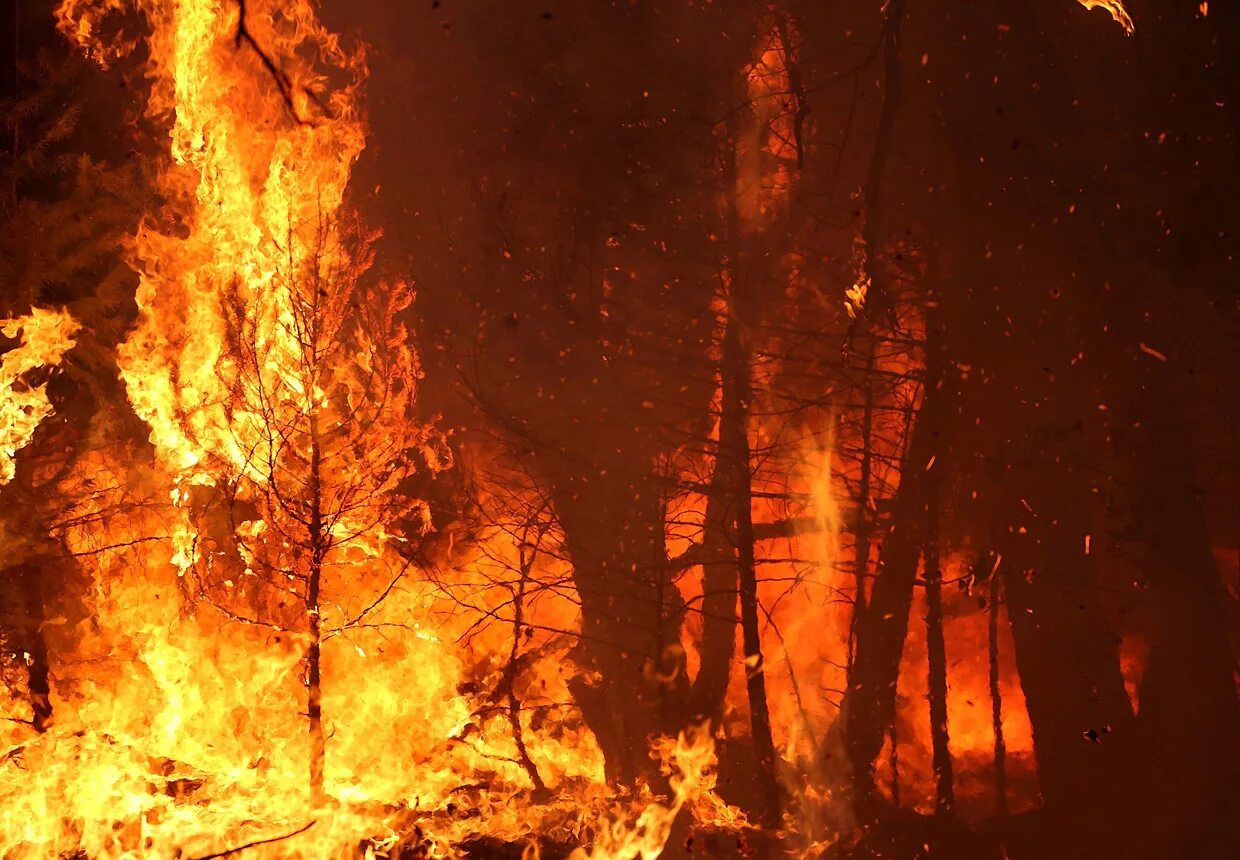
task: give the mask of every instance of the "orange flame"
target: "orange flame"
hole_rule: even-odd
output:
[[[7,338],[21,337],[21,344],[0,356],[0,487],[12,480],[15,473],[14,459],[17,452],[30,442],[40,422],[53,412],[53,407],[46,394],[46,383],[30,386],[22,382],[23,375],[34,368],[59,365],[64,354],[73,347],[80,325],[65,311],[35,308],[25,316],[0,321],[0,332]]]
[[[1100,8],[1106,11],[1128,36],[1135,34],[1135,24],[1124,4],[1123,0],[1077,0],[1086,9]]]

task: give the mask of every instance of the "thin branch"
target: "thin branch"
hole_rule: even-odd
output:
[[[285,835],[257,840],[220,852],[204,855],[192,860],[212,860],[235,855],[250,848],[270,844],[289,839],[307,831],[318,822],[312,820],[302,827]]]

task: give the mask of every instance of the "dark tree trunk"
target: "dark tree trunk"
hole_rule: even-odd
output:
[[[988,680],[994,741],[993,751],[994,761],[994,784],[996,812],[1000,817],[1007,813],[1006,746],[1002,716],[1002,700],[1000,684],[999,644],[998,646],[1000,583],[998,575],[992,572],[989,582],[988,611]]]
[[[717,465],[727,476],[728,519],[735,523],[735,545],[744,661],[752,740],[760,771],[762,802],[761,821],[767,828],[777,828],[780,818],[780,794],[775,762],[776,757],[766,691],[764,658],[762,653],[752,508],[751,465],[748,424],[752,400],[751,357],[747,336],[759,313],[743,249],[736,198],[736,143],[738,131],[734,122],[729,122],[729,151],[725,159],[725,186],[728,190],[728,225],[731,245],[729,311],[724,335],[721,370],[722,404]]]
[[[26,610],[26,633],[23,641],[26,651],[26,678],[30,693],[31,724],[37,732],[45,732],[52,719],[52,691],[50,679],[51,665],[47,657],[47,640],[43,635],[43,622],[45,618],[43,611],[43,572],[39,565],[27,564],[22,566],[19,573]]]
[[[706,506],[704,527],[703,598],[701,605],[703,631],[700,643],[700,668],[693,685],[691,707],[695,718],[709,719],[716,725],[720,720],[735,654],[737,620],[738,580],[734,558],[735,540],[728,518],[729,506],[726,499],[727,483],[724,469],[716,469]]]
[[[932,741],[932,762],[936,783],[936,813],[949,813],[954,805],[954,781],[948,734],[948,706],[947,663],[943,624],[940,537],[942,529],[940,510],[942,489],[940,476],[946,467],[945,451],[940,437],[926,466],[926,517],[923,559],[926,605],[929,715]],[[927,392],[932,386],[939,395],[944,387],[942,329],[936,295],[931,291],[925,312],[926,330],[925,343]],[[932,402],[933,411],[923,416],[937,432],[942,428],[940,397]]]
[[[582,630],[574,658],[584,671],[571,681],[572,692],[603,751],[608,781],[633,786],[640,778],[661,781],[649,754],[650,738],[656,735],[674,735],[685,726],[687,693],[682,661],[673,646],[678,646],[683,608],[664,581],[665,555],[661,501],[655,480],[634,473],[620,456],[604,469],[605,474],[572,476],[553,488],[556,509],[573,565],[574,581],[582,607]]]
[[[1105,814],[1099,814],[1100,804],[1110,808],[1124,793],[1132,755],[1127,751],[1131,714],[1119,670],[1117,645],[1098,606],[1100,595],[1092,563],[1082,552],[1087,516],[1081,505],[1084,489],[1060,474],[1060,491],[1029,496],[1028,502],[1037,510],[1054,511],[1060,525],[1040,528],[1038,539],[1023,538],[1005,555],[1000,569],[1016,647],[1017,661],[1033,731],[1039,781],[1047,818],[1045,846],[1062,850],[1062,856],[1085,858],[1103,856],[1120,845]],[[1052,830],[1074,834],[1070,841],[1048,836]],[[1090,743],[1091,731],[1101,740]]]
[[[864,397],[860,439],[861,451],[855,524],[854,567],[854,599],[853,612],[850,623],[848,660],[850,669],[854,658],[857,619],[867,610],[866,580],[869,569],[874,520],[870,509],[872,502],[871,492],[872,488],[874,413],[874,374],[876,358],[876,337],[871,333],[865,333],[865,357],[863,383]]]
[[[317,417],[312,415],[310,421],[311,447],[310,474],[310,516],[308,525],[310,558],[307,580],[306,607],[309,640],[306,658],[307,670],[307,700],[309,752],[309,784],[312,807],[319,808],[324,802],[325,736],[322,721],[320,593],[322,572],[329,538],[324,521],[321,476],[322,456]]]
[[[47,645],[43,630],[45,617],[43,587],[44,565],[42,559],[35,559],[19,566],[14,570],[24,612],[21,642],[26,654],[28,692],[32,715],[32,725],[36,732],[44,733],[50,724],[52,713],[50,697],[50,665]]]
[[[954,805],[953,773],[947,724],[948,712],[947,701],[948,687],[942,604],[942,576],[937,540],[932,533],[927,539],[924,557],[924,573],[927,611],[925,619],[927,626],[928,692],[932,744],[932,760],[936,783],[936,813],[941,814],[949,813]],[[935,530],[937,515],[931,514],[929,527]],[[937,508],[937,504],[932,503],[932,508]]]
[[[1240,797],[1240,717],[1235,684],[1236,664],[1227,632],[1226,594],[1214,559],[1192,455],[1191,422],[1182,402],[1177,367],[1143,356],[1140,392],[1135,404],[1137,430],[1131,447],[1135,509],[1132,513],[1131,534],[1138,553],[1152,635],[1148,662],[1141,686],[1136,731],[1147,761],[1143,796],[1150,856],[1168,856],[1185,850],[1201,857],[1220,856],[1226,842],[1235,836],[1234,814],[1223,799]],[[1167,345],[1170,334],[1157,341]]]
[[[842,733],[850,790],[864,816],[872,800],[875,784],[873,766],[889,728],[894,724],[896,687],[920,553],[920,530],[925,511],[924,467],[934,453],[933,429],[924,418],[939,396],[927,378],[923,400],[902,465],[891,527],[883,544],[869,599],[865,599],[865,576],[872,533],[864,500],[858,514],[857,578],[858,593],[851,625],[852,650],[848,684],[833,733]],[[893,0],[886,9],[881,35],[884,65],[883,99],[864,189],[865,216],[866,270],[873,293],[869,298],[871,310],[876,306],[894,320],[896,301],[880,260],[887,240],[888,222],[883,193],[888,180],[889,161],[903,89],[900,33],[905,13],[904,0]],[[840,744],[829,741],[822,750],[830,757]],[[872,369],[874,342],[871,336],[866,370]],[[827,772],[840,770],[826,761],[819,764]],[[871,445],[868,433],[862,445]]]
[[[522,557],[519,582],[513,593],[512,643],[508,657],[508,662],[501,680],[500,688],[507,702],[507,713],[520,763],[533,783],[536,797],[543,798],[548,797],[548,789],[528,751],[521,721],[521,704],[516,689],[520,655],[520,646],[523,636],[525,620],[525,608],[524,604],[533,558],[525,558],[526,549],[521,547]]]
[[[765,667],[761,644],[761,628],[754,545],[747,418],[750,396],[748,359],[734,320],[730,320],[724,346],[723,418],[720,433],[720,465],[732,473],[732,509],[736,524],[736,562],[739,584],[741,627],[752,738],[759,765],[764,805],[762,822],[769,827],[776,827],[779,821],[780,799],[775,767],[775,752],[765,682]]]
[[[856,653],[837,725],[842,728],[855,798],[863,809],[872,799],[874,788],[874,764],[888,730],[895,720],[896,689],[920,555],[926,511],[925,470],[937,446],[933,415],[940,393],[927,377],[921,410],[916,418],[903,463],[891,526],[884,542],[869,601],[865,611],[858,616],[856,624]]]

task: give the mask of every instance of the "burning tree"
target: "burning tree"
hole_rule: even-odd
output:
[[[414,294],[404,282],[365,289],[360,280],[370,265],[373,237],[332,218],[290,227],[280,247],[285,263],[258,289],[237,278],[222,295],[225,345],[217,364],[231,444],[222,450],[207,447],[209,487],[174,491],[190,517],[179,559],[198,595],[235,620],[295,631],[304,638],[311,791],[315,804],[322,802],[325,738],[322,715],[321,652],[323,640],[367,621],[412,565],[406,556],[392,561],[384,546],[391,540],[406,543],[430,528],[430,508],[413,493],[415,473],[444,469],[450,458],[438,432],[414,413],[419,364],[399,315],[409,307]],[[183,413],[185,435],[192,440],[195,433],[189,410]]]
[[[317,0],[60,0],[60,32],[110,71],[93,86],[143,113],[108,145],[78,145],[76,119],[98,139],[120,113],[49,69],[3,104],[0,265],[0,397],[0,632],[14,695],[0,694],[0,855],[18,857],[230,856],[249,848],[291,856],[496,856],[659,857],[757,852],[758,856],[1216,856],[1235,828],[1212,809],[1235,783],[1235,684],[1234,463],[1212,449],[1225,430],[1198,379],[1234,386],[1232,273],[1226,186],[1207,192],[1206,167],[1233,163],[1226,38],[1206,34],[1228,11],[1138,9],[1170,37],[1143,42],[1140,65],[1121,33],[1084,59],[1077,26],[1133,29],[1120,0],[952,8],[910,3],[826,4],[786,0],[559,5],[322,3]],[[383,247],[417,273],[424,381],[406,324],[413,292],[371,276],[376,237],[349,213],[355,203],[402,240]],[[369,133],[361,88],[373,89],[375,155],[352,177]],[[456,427],[451,482],[445,440],[425,414],[442,409]],[[362,43],[335,35],[342,26],[374,43],[372,83]],[[1118,843],[1111,824],[1122,813],[1135,823]],[[1163,62],[1187,48],[1207,63]]]

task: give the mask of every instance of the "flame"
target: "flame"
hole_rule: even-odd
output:
[[[1120,668],[1123,682],[1133,713],[1138,714],[1140,706],[1140,689],[1149,660],[1150,643],[1145,636],[1137,633],[1129,632],[1122,636],[1120,646]]]
[[[865,305],[871,284],[871,278],[866,268],[867,258],[866,244],[862,236],[858,235],[853,238],[852,254],[850,263],[854,274],[854,283],[845,289],[845,307],[850,318],[856,319]]]
[[[242,5],[228,0],[66,0],[59,9],[60,28],[96,57],[117,57],[134,47],[122,40],[107,41],[100,34],[108,14],[139,11],[149,24],[151,90],[146,112],[156,120],[169,121],[169,160],[160,181],[170,203],[161,222],[148,221],[130,243],[130,258],[141,277],[136,297],[140,312],[138,326],[117,356],[134,410],[152,426],[151,441],[180,482],[209,483],[212,477],[199,467],[210,454],[221,455],[241,468],[250,439],[226,413],[228,381],[218,373],[224,339],[223,297],[239,281],[247,300],[267,292],[281,273],[303,269],[316,244],[303,235],[339,211],[352,166],[365,144],[365,127],[355,103],[366,69],[361,51],[348,51],[316,19],[310,3],[246,3],[245,26],[287,79],[290,104],[286,105],[274,80],[238,37]],[[271,322],[289,320],[289,304],[276,300],[266,310]],[[327,69],[320,73],[295,59],[306,54],[319,57]],[[346,80],[324,99],[328,72]]]
[[[128,242],[126,256],[139,276],[137,324],[117,356],[133,410],[149,425],[153,464],[116,445],[86,453],[64,480],[66,495],[91,501],[58,529],[84,583],[45,628],[53,665],[53,722],[44,735],[14,720],[0,734],[0,853],[16,859],[80,853],[96,858],[197,856],[253,844],[275,856],[383,855],[410,841],[430,857],[456,857],[460,843],[483,836],[518,842],[540,836],[583,847],[590,857],[657,855],[682,808],[741,827],[745,817],[713,796],[713,739],[705,729],[655,744],[673,778],[665,801],[649,786],[618,795],[604,783],[601,752],[568,694],[568,651],[578,609],[560,590],[529,598],[517,619],[513,594],[531,566],[545,579],[567,579],[556,552],[531,561],[506,525],[476,536],[430,576],[411,570],[401,546],[434,525],[425,504],[400,502],[398,461],[413,454],[432,472],[448,464],[440,436],[410,419],[420,371],[401,320],[413,298],[408,284],[363,289],[373,239],[344,205],[350,171],[366,141],[358,99],[365,76],[364,56],[321,26],[311,2],[199,0],[63,0],[57,13],[61,31],[102,64],[123,62],[139,44],[125,29],[143,18],[151,121],[168,132],[159,183],[165,203]],[[336,505],[328,526],[321,601],[309,601],[297,537],[304,502],[279,490],[313,475]],[[37,312],[20,325],[27,342],[4,356],[8,387],[30,366],[55,363],[71,343],[76,323]],[[325,799],[307,797],[307,653],[321,643]],[[309,472],[310,421],[344,437],[330,470]],[[359,413],[368,416],[365,439],[345,432]],[[224,498],[231,510],[225,540],[216,510]]]
[[[1106,11],[1128,36],[1135,35],[1135,24],[1124,4],[1123,0],[1077,0],[1086,9],[1100,8]]]
[[[787,209],[794,181],[788,166],[796,164],[802,130],[798,125],[789,72],[790,61],[780,38],[780,27],[773,24],[760,39],[756,55],[746,73],[746,89],[754,114],[753,121],[733,143],[736,149],[737,173],[736,199],[744,230],[759,230],[768,227]]]
[[[665,773],[671,771],[670,783],[672,795],[667,802],[649,801],[635,818],[630,818],[623,809],[618,809],[613,819],[598,824],[592,847],[574,849],[568,860],[656,860],[661,856],[671,834],[673,824],[683,808],[706,806],[707,812],[698,812],[694,819],[701,821],[726,821],[734,828],[747,827],[748,823],[740,811],[719,802],[713,794],[716,778],[713,768],[715,763],[715,748],[709,725],[703,724],[680,734],[675,740],[665,738],[655,744],[654,752],[662,761]]]
[[[397,491],[415,472],[394,466],[414,451],[424,474],[449,464],[441,435],[411,420],[421,370],[402,323],[414,300],[410,284],[365,289],[375,236],[348,209],[349,175],[367,141],[360,101],[366,56],[323,27],[310,0],[64,0],[56,13],[61,31],[102,65],[145,57],[148,120],[164,134],[158,182],[162,204],[127,242],[126,258],[138,274],[136,326],[118,352],[119,370],[134,411],[149,427],[152,462],[119,444],[86,452],[62,481],[66,497],[90,499],[54,535],[77,561],[73,597],[57,596],[42,631],[52,657],[54,718],[44,735],[15,720],[0,727],[0,853],[15,860],[58,855],[112,858],[214,855],[252,844],[257,856],[382,856],[407,846],[433,858],[459,856],[461,843],[484,836],[529,845],[525,857],[538,857],[537,837],[575,846],[574,860],[651,860],[663,853],[678,818],[739,832],[751,824],[716,792],[716,739],[707,725],[652,743],[668,783],[622,791],[606,785],[600,749],[569,694],[571,641],[580,623],[563,546],[543,526],[531,544],[528,523],[493,522],[418,570],[407,545],[437,528],[428,506]],[[808,522],[760,549],[763,655],[782,776],[791,796],[826,803],[806,768],[835,713],[826,692],[844,688],[852,582],[841,570],[842,501],[858,479],[829,411],[802,418],[793,463],[757,467],[754,520]],[[786,213],[803,153],[791,21],[762,34],[745,82],[755,115],[737,142],[737,203],[743,232],[761,232]],[[0,324],[5,336],[24,339],[0,364],[0,484],[13,478],[13,458],[52,410],[43,386],[23,386],[23,373],[59,363],[79,328],[68,313],[39,310]],[[322,597],[307,597],[306,557],[297,543],[306,503],[282,486],[324,489],[308,465],[320,421],[343,438],[325,475],[339,503],[325,530]],[[986,674],[975,665],[953,659],[948,721],[955,755],[983,761],[994,738],[971,699],[986,699]],[[900,742],[901,763],[920,785],[929,747],[915,633],[901,675],[901,720],[919,728]],[[325,799],[308,796],[309,652],[321,645]],[[1033,772],[1032,742],[1006,638],[1002,687],[1008,750]],[[671,505],[667,549],[674,554],[701,540],[703,495],[688,493]],[[734,658],[722,732],[731,739],[747,735],[746,663]],[[960,612],[946,621],[948,647],[980,654],[978,619]],[[856,241],[846,307],[854,316],[866,301],[865,245]],[[754,409],[754,449],[774,449],[785,429]],[[784,822],[812,848],[831,838],[808,820]],[[876,466],[870,500],[890,498],[898,477]],[[773,361],[756,370],[758,396],[773,397],[779,371]],[[878,358],[880,370],[909,371],[906,356]],[[365,436],[346,435],[359,412],[371,416]],[[1104,7],[1132,32],[1121,3],[1082,2]],[[883,462],[898,461],[895,443],[877,443]],[[889,398],[911,408],[914,398],[898,385]],[[526,582],[556,583],[527,596]],[[687,670],[700,659],[688,641]]]
[[[947,649],[948,711],[948,738],[953,762],[958,813],[974,819],[993,812],[993,774],[995,737],[988,680],[988,609],[979,607],[974,597],[955,588],[944,591],[944,636]],[[916,591],[897,686],[897,748],[900,802],[926,813],[934,810],[935,785],[932,764],[931,729],[927,707],[928,681],[924,591]],[[998,632],[999,687],[1008,784],[1008,809],[1018,812],[1037,806],[1037,769],[1032,729],[1015,660],[1015,648],[1005,606],[1000,606]],[[887,740],[876,767],[881,787],[889,797],[893,796],[891,739]],[[962,558],[944,559],[944,580],[958,579],[964,570]]]
[[[35,308],[25,316],[0,321],[0,332],[7,338],[21,338],[21,344],[0,356],[0,487],[12,480],[15,474],[15,454],[30,442],[39,424],[54,411],[46,392],[46,383],[30,385],[23,380],[23,375],[34,368],[58,366],[64,354],[73,347],[80,325],[66,311]]]

